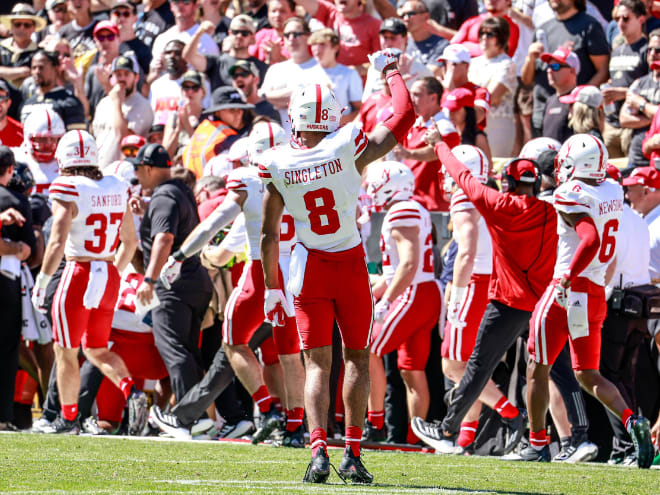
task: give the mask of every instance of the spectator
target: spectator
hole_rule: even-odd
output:
[[[449,205],[443,196],[442,181],[437,178],[442,165],[437,159],[432,147],[425,142],[423,138],[428,128],[435,124],[439,126],[442,137],[452,147],[459,144],[459,136],[456,129],[442,112],[441,101],[443,90],[439,82],[434,77],[425,77],[414,83],[410,93],[417,119],[400,146],[394,150],[397,157],[412,170],[415,177],[414,198],[430,211],[448,211]]]
[[[477,15],[479,11],[479,6],[477,0],[427,0],[429,10],[431,18],[440,25],[453,31],[457,31],[466,20]]]
[[[399,49],[402,53],[399,57],[399,69],[403,76],[407,87],[410,89],[415,81],[422,77],[432,76],[432,72],[428,68],[421,60],[418,54],[411,54],[407,53],[408,38],[408,30],[402,20],[397,17],[391,17],[382,22],[379,32],[380,43],[382,49]],[[362,97],[363,102],[367,100],[370,96],[386,87],[387,87],[378,71],[370,68],[367,73],[367,77],[364,90]]]
[[[204,168],[209,160],[214,156],[228,150],[231,145],[236,141],[247,128],[245,123],[247,111],[252,110],[254,106],[245,102],[240,92],[230,86],[223,86],[213,91],[211,108],[207,110],[207,118],[202,121],[193,134],[189,143],[183,150],[183,165],[193,171],[198,178],[202,177]]]
[[[135,28],[136,36],[151,50],[154,41],[159,35],[174,25],[174,16],[170,7],[170,2],[167,0],[142,0],[143,10],[136,23]]]
[[[0,334],[0,352],[2,353],[0,361],[0,430],[12,430],[15,374],[18,368],[19,353],[22,325],[21,300],[21,275],[13,278],[0,274],[0,300],[3,318],[3,330]],[[25,196],[6,188],[13,174],[15,164],[13,152],[5,146],[0,145],[0,206],[3,241],[0,245],[0,256],[15,257],[22,261],[28,259],[35,244],[31,212],[28,200]]]
[[[112,88],[110,81],[113,61],[120,55],[120,42],[119,31],[116,25],[109,21],[99,21],[94,28],[94,40],[97,50],[85,77],[85,92],[89,105],[89,112],[90,118],[94,117],[97,106],[102,98],[109,93]]]
[[[487,124],[485,130],[488,136],[491,151],[495,157],[507,157],[512,156],[515,138],[514,103],[513,99],[517,86],[517,82],[515,65],[511,57],[506,54],[506,49],[509,30],[509,25],[502,17],[486,17],[479,28],[479,42],[483,54],[471,60],[468,72],[468,79],[476,85],[487,89],[490,94],[490,103]]]
[[[412,41],[408,46],[408,53],[414,54],[419,53],[420,59],[436,76],[440,76],[440,65],[437,60],[449,44],[447,40],[432,33],[428,25],[428,20],[430,16],[428,6],[421,0],[410,0],[405,2],[399,11],[410,37]]]
[[[289,54],[284,45],[283,29],[285,21],[291,17],[295,16],[295,2],[292,0],[268,0],[268,18],[271,27],[258,30],[255,37],[255,43],[249,47],[249,53],[269,65],[284,61],[289,58]]]
[[[81,57],[95,48],[94,39],[94,28],[98,20],[92,16],[91,5],[91,0],[67,0],[67,4],[69,12],[72,18],[71,22],[60,29],[59,35],[69,41],[71,48],[73,57],[76,62],[81,62]]]
[[[86,128],[86,122],[84,108],[80,100],[67,90],[58,85],[58,73],[60,62],[57,54],[40,49],[34,55],[31,62],[31,73],[36,85],[36,90],[34,95],[24,101],[21,110],[21,119],[23,123],[35,106],[44,106],[57,112],[64,122],[68,130]]]
[[[564,0],[549,3],[556,16],[539,26],[537,33],[544,32],[547,39],[547,47],[537,39],[531,44],[521,72],[521,79],[525,86],[535,81],[532,126],[534,138],[540,136],[546,102],[553,93],[544,72],[547,65],[539,58],[542,53],[551,53],[563,46],[577,55],[580,69],[577,75],[577,84],[588,84],[598,86],[607,80],[609,56],[610,50],[602,26],[592,17],[585,12],[585,0]]]
[[[338,34],[340,41],[340,51],[337,59],[338,63],[355,68],[362,76],[366,76],[368,65],[367,55],[380,49],[378,38],[378,30],[380,26],[380,21],[364,11],[364,4],[359,0],[335,0],[334,4],[325,0],[297,0],[297,3],[303,7],[305,11]]]
[[[155,343],[167,368],[175,397],[180,400],[192,386],[202,378],[201,357],[199,351],[199,342],[201,323],[212,294],[212,284],[206,271],[201,265],[198,257],[191,257],[183,263],[180,278],[167,290],[158,280],[161,269],[170,254],[179,249],[181,244],[199,222],[193,191],[179,179],[170,179],[171,160],[162,146],[150,143],[141,149],[136,160],[136,174],[142,187],[153,191],[140,227],[140,235],[144,255],[145,277],[137,292],[137,299],[143,304],[150,303],[155,294],[161,303],[152,310],[153,330]]]
[[[181,55],[185,45],[181,40],[172,40],[166,45],[164,54],[165,58],[165,74],[152,83],[149,96],[154,114],[154,123],[167,123],[171,115],[177,112],[181,99],[185,96],[182,89],[183,77],[188,65]],[[197,91],[201,90],[200,111],[210,104],[210,87],[207,81],[203,80],[201,75],[195,71],[191,71],[195,76],[194,80],[200,82],[199,88],[191,88]]]
[[[171,5],[175,21],[174,25],[166,31],[160,34],[154,41],[152,49],[152,72],[155,65],[157,74],[163,71],[163,51],[168,42],[174,39],[179,39],[185,42],[186,44],[191,43],[193,35],[198,32],[200,25],[196,22],[197,4],[197,0],[172,0]],[[208,32],[202,31],[193,46],[201,55],[216,55],[220,52],[218,46]]]
[[[362,104],[361,99],[363,88],[361,79],[357,71],[336,62],[340,48],[339,38],[331,28],[324,28],[311,34],[308,40],[312,54],[318,63],[320,75],[317,83],[326,85],[332,89],[340,105],[343,109],[340,126],[353,120],[357,115]]]
[[[368,134],[374,130],[377,124],[382,122],[392,115],[393,111],[391,104],[391,94],[389,88],[385,81],[381,81],[382,89],[378,92],[374,93],[366,99],[361,107],[359,115],[360,123],[364,132]],[[382,74],[378,76],[382,79]]]
[[[60,29],[71,21],[70,14],[67,7],[67,0],[50,0],[45,3],[45,8],[49,23],[44,29],[37,34],[38,41],[42,41],[53,35],[59,37]]]
[[[268,13],[267,0],[247,0],[247,7],[246,14],[250,16],[255,22],[257,31],[271,27],[269,24]]]
[[[146,139],[147,144],[151,144],[153,143],[158,144],[162,144],[165,125],[161,124],[153,124],[149,129],[147,134]]]
[[[576,86],[577,75],[580,71],[580,62],[576,54],[562,47],[551,53],[545,53],[541,55],[541,59],[546,65],[547,79],[550,85],[555,90],[555,94],[548,98],[545,108],[542,129],[542,136],[553,138],[562,143],[573,134],[568,124],[569,105],[561,102],[560,97],[569,94]]]
[[[200,6],[201,14],[199,22],[208,21],[212,23],[216,27],[212,36],[217,45],[221,47],[224,39],[227,37],[231,20],[230,18],[224,15],[228,5],[228,2],[221,2],[218,0],[200,0]]]
[[[476,112],[474,106],[474,101],[472,93],[466,88],[460,87],[448,92],[442,103],[442,107],[449,115],[449,119],[460,135],[460,143],[466,145],[471,145],[476,146],[482,150],[488,159],[489,163],[492,163],[492,156],[488,139],[484,131],[479,128],[476,121]]]
[[[203,110],[208,106],[205,102],[209,91],[205,85],[201,74],[195,71],[187,71],[180,80],[180,88],[178,83],[176,88],[178,95],[174,104],[174,110],[169,112],[163,135],[163,145],[171,156],[176,156],[178,148],[187,145],[196,128],[200,122]]]
[[[503,44],[503,50],[512,58],[517,49],[520,32],[518,26],[507,14],[510,7],[510,0],[485,0],[484,4],[486,12],[480,15],[471,18],[465,21],[461,26],[458,32],[451,40],[451,44],[462,44],[468,48],[472,57],[476,57],[482,55],[484,49],[481,45],[481,36],[480,34],[482,22],[486,19],[497,17],[505,20],[509,28],[509,36],[507,42]]]
[[[12,102],[10,94],[10,89],[6,81],[0,80],[0,142],[6,146],[14,148],[20,146],[23,141],[23,126],[17,121],[10,117],[9,118],[8,112]]]
[[[652,285],[660,282],[660,172],[652,166],[636,168],[629,177],[623,180],[623,184],[627,189],[625,196],[634,210],[642,216],[648,226],[650,237],[650,256],[649,273]]]
[[[619,114],[620,123],[623,128],[632,130],[632,135],[628,152],[628,167],[638,167],[648,165],[648,161],[643,151],[642,144],[652,121],[660,108],[660,29],[650,32],[647,56],[647,60],[650,70],[648,74],[635,80],[629,88]],[[649,155],[652,150],[647,142],[647,151]]]
[[[229,68],[229,74],[231,78],[233,87],[239,90],[243,95],[247,103],[254,105],[254,112],[256,116],[262,115],[280,124],[280,115],[273,105],[258,94],[258,86],[260,82],[259,72],[256,66],[253,62],[246,60],[238,60],[234,65]]]
[[[136,5],[127,0],[114,0],[111,12],[111,20],[118,27],[120,41],[119,52],[124,53],[130,50],[135,55],[142,71],[146,75],[149,71],[149,67],[152,57],[150,48],[141,40],[137,37],[134,28],[138,18]]]
[[[469,65],[471,60],[468,50],[463,45],[448,45],[444,50],[438,61],[444,63],[446,67],[441,81],[445,90],[451,91],[458,88],[463,88],[468,90],[472,94],[473,104],[476,114],[477,122],[481,129],[485,128],[487,116],[490,108],[490,95],[487,89],[479,86],[469,81],[468,76]],[[443,98],[448,95],[444,93]]]
[[[149,101],[137,91],[137,84],[139,76],[137,63],[134,59],[121,55],[112,61],[111,74],[111,80],[112,90],[99,103],[92,126],[94,134],[98,143],[98,165],[102,168],[121,158],[120,149],[120,141],[130,133],[145,136],[153,121],[153,114]]]
[[[309,27],[305,21],[297,17],[293,17],[285,21],[283,30],[285,41],[285,46],[291,55],[289,60],[273,65],[269,67],[259,92],[263,96],[280,112],[281,121],[286,132],[290,132],[290,125],[288,117],[288,105],[291,94],[297,87],[309,83],[316,83],[316,70],[317,62],[310,54],[308,44],[310,33]]]
[[[212,91],[221,86],[226,86],[231,84],[229,73],[229,68],[239,60],[247,60],[253,62],[259,70],[260,78],[264,78],[267,68],[266,64],[249,54],[248,48],[254,39],[255,27],[254,21],[248,15],[238,15],[231,20],[228,40],[229,52],[218,55],[201,53],[195,49],[195,43],[203,34],[210,33],[214,27],[210,22],[203,22],[198,32],[184,49],[183,54],[186,61],[198,71],[205,73],[210,82]]]
[[[572,90],[570,94],[559,97],[561,103],[570,105],[568,125],[575,134],[590,134],[602,141],[602,135],[605,119],[605,115],[602,107],[603,97],[599,89],[593,86],[586,85],[584,86],[578,86]]]
[[[19,3],[12,8],[11,15],[1,16],[0,21],[10,32],[11,36],[0,41],[0,77],[17,86],[30,74],[30,64],[31,58],[38,48],[36,44],[31,38],[35,32],[43,31],[47,23],[43,18],[36,15],[34,10],[29,4]]]
[[[619,115],[628,91],[633,81],[648,73],[647,51],[648,40],[644,35],[644,25],[646,18],[646,8],[642,0],[621,0],[614,10],[614,19],[620,26],[623,42],[613,48],[609,64],[610,79],[607,84],[600,87],[605,101],[606,117],[604,132],[604,142],[607,147],[610,158],[619,158],[627,155],[629,140],[624,138],[624,131],[619,120]]]

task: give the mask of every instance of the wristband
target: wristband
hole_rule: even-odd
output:
[[[172,257],[177,261],[181,262],[185,260],[186,258],[186,257],[181,250],[178,250],[172,254]]]
[[[156,282],[156,280],[152,279],[154,278],[146,277],[142,280],[146,283],[154,285]]]
[[[35,288],[40,289],[45,289],[50,281],[52,277],[51,275],[48,275],[40,271],[36,278],[34,285]]]

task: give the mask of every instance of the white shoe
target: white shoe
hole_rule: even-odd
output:
[[[215,438],[222,439],[235,439],[240,438],[253,432],[255,428],[253,422],[248,420],[241,420],[237,423],[233,424],[226,423],[215,433]]]
[[[588,462],[594,460],[598,455],[598,447],[594,444],[588,441],[585,441],[578,445],[575,451],[566,461],[570,463],[583,462]]]
[[[182,425],[177,417],[171,414],[165,413],[155,404],[150,410],[149,419],[159,427],[163,431],[175,438],[182,440],[191,440],[192,436],[190,430]]]
[[[413,417],[411,423],[411,427],[416,436],[422,440],[422,441],[435,449],[436,454],[458,454],[460,451],[456,445],[453,437],[446,437],[439,426],[433,423],[427,422],[418,417]]]
[[[42,416],[42,417],[32,423],[32,427],[30,431],[33,433],[45,433],[50,430],[51,422],[47,418]]]
[[[203,418],[198,420],[191,426],[190,433],[193,438],[203,435],[213,428],[215,426],[215,422],[208,418]]]

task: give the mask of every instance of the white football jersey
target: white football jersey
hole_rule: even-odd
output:
[[[26,149],[26,144],[17,149],[15,153],[15,158],[17,163],[23,163],[27,165],[33,177],[35,186],[30,191],[31,194],[36,193],[48,195],[48,190],[51,184],[59,175],[59,166],[54,159],[46,163],[37,162],[31,154]]]
[[[368,146],[367,134],[350,123],[325,137],[318,145],[311,149],[289,144],[271,149],[260,155],[259,176],[266,182],[272,183],[282,196],[287,209],[294,219],[297,238],[308,248],[332,252],[345,251],[361,243],[357,227],[356,218],[361,179],[354,163]]]
[[[474,260],[472,274],[492,274],[492,247],[490,234],[487,229],[486,222],[480,214],[478,224],[478,234],[477,249]],[[450,212],[450,216],[457,212],[475,209],[474,205],[470,202],[467,196],[460,188],[451,194]]]
[[[429,281],[434,279],[434,271],[432,237],[432,224],[430,213],[420,204],[413,200],[396,202],[388,211],[384,218],[381,230],[380,246],[382,254],[383,275],[389,286],[400,263],[396,243],[392,237],[392,229],[399,227],[419,227],[418,235],[420,252],[419,263],[411,285]]]
[[[579,276],[588,278],[597,285],[605,286],[605,269],[616,253],[616,243],[623,212],[623,189],[618,184],[611,181],[602,181],[595,187],[578,180],[570,180],[556,189],[553,196],[555,209],[566,214],[585,213],[591,217],[597,229],[601,244],[598,252],[592,261]],[[559,237],[556,263],[554,273],[554,278],[559,278],[568,272],[570,264],[580,242],[577,232],[564,221],[559,214],[557,231]]]
[[[150,326],[143,322],[141,318],[135,314],[136,309],[135,304],[137,290],[145,277],[141,274],[136,272],[133,266],[129,264],[122,274],[120,284],[119,294],[113,317],[112,328],[140,333],[151,333],[152,330]]]
[[[260,260],[260,249],[261,227],[263,204],[263,198],[265,187],[255,167],[244,167],[233,170],[227,177],[227,189],[235,191],[243,191],[247,193],[247,198],[243,205],[243,214],[244,219],[237,228],[241,228],[242,222],[245,233],[247,244],[247,257],[252,260]],[[280,235],[280,255],[289,256],[295,241],[295,230],[293,218],[285,212],[282,217]]]
[[[65,245],[65,255],[91,257],[99,259],[111,257],[115,255],[119,242],[120,227],[125,213],[129,196],[127,186],[119,178],[112,176],[104,176],[99,182],[83,176],[60,176],[51,185],[49,192],[50,198],[68,202],[75,202],[78,209],[78,215],[73,219],[70,232]]]

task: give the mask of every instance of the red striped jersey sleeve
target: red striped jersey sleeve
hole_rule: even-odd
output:
[[[553,196],[554,206],[557,211],[568,214],[585,213],[591,216],[595,213],[592,211],[590,197],[580,186],[577,182],[570,181],[558,187]]]
[[[405,227],[420,226],[422,219],[421,213],[414,203],[408,202],[401,202],[393,206],[388,212],[384,221],[392,227]]]
[[[80,196],[75,184],[67,178],[63,177],[59,177],[49,186],[49,195],[50,199],[57,199],[66,202],[77,202]]]
[[[465,193],[461,189],[457,189],[451,194],[450,213],[452,213],[469,210],[475,208],[471,201],[470,201]]]
[[[353,137],[354,151],[354,155],[355,159],[359,158],[366,148],[368,144],[368,140],[367,136],[362,129],[354,128],[352,135]]]

